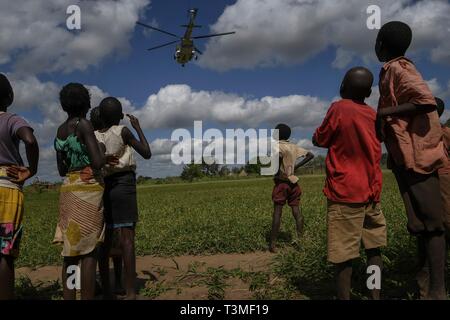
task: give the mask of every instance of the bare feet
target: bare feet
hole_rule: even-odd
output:
[[[136,298],[136,294],[130,294],[132,295],[128,295],[123,299],[126,300],[136,300],[137,296]]]
[[[114,294],[119,295],[125,295],[126,293],[125,289],[121,286],[117,286],[119,287],[115,287],[114,290]]]
[[[274,244],[270,244],[269,247],[269,251],[272,253],[277,253],[277,250]]]

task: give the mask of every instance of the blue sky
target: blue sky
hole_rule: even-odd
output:
[[[97,67],[92,67],[86,72],[75,72],[67,74],[54,73],[42,76],[41,80],[50,80],[61,84],[71,81],[78,81],[88,84],[94,84],[114,95],[127,97],[138,105],[143,104],[150,93],[155,92],[167,84],[187,84],[197,90],[217,90],[256,97],[298,94],[306,94],[332,99],[338,92],[339,84],[346,70],[333,68],[331,64],[335,58],[335,48],[331,47],[304,63],[295,65],[256,68],[249,70],[235,70],[220,72],[199,67],[193,63],[182,69],[172,58],[176,45],[150,52],[145,50],[149,47],[173,40],[169,36],[153,31],[150,36],[144,34],[144,28],[135,27],[131,43],[131,52],[122,57],[114,57],[106,59]],[[155,21],[160,28],[182,35],[185,29],[178,26],[187,22],[187,8],[191,7],[200,8],[197,21],[204,28],[195,30],[196,34],[204,34],[210,31],[208,27],[216,22],[226,6],[233,5],[237,1],[215,0],[155,0],[145,11],[145,16],[140,20],[148,22]],[[430,63],[426,58],[422,57],[415,62],[425,79],[437,78],[441,82],[448,81],[450,66]],[[379,62],[367,65],[376,76],[380,67]],[[204,49],[205,41],[198,40],[199,49]],[[365,64],[357,60],[352,64]]]
[[[200,40],[196,44],[206,55],[183,68],[172,59],[176,45],[149,52],[145,49],[173,40],[169,36],[155,32],[147,32],[141,27],[135,25],[131,18],[122,18],[118,24],[124,26],[108,33],[108,27],[91,26],[89,15],[94,15],[97,1],[81,1],[82,18],[87,15],[86,23],[81,31],[73,32],[58,30],[60,39],[67,39],[67,44],[60,40],[46,44],[47,38],[36,28],[29,29],[28,33],[35,33],[36,42],[30,49],[26,43],[17,42],[10,51],[4,49],[4,60],[0,49],[0,68],[16,81],[21,91],[16,94],[24,96],[32,76],[43,86],[42,95],[50,94],[48,98],[39,98],[35,105],[23,97],[15,111],[42,127],[42,144],[48,158],[39,174],[46,179],[55,179],[56,166],[52,169],[51,130],[63,116],[55,117],[45,125],[46,117],[52,118],[51,103],[57,109],[57,88],[69,82],[79,82],[100,89],[99,99],[107,93],[127,100],[131,109],[142,116],[144,128],[151,140],[161,139],[159,148],[175,128],[167,123],[179,123],[188,128],[190,121],[169,120],[170,117],[179,118],[193,113],[192,120],[203,120],[210,126],[222,128],[271,127],[279,121],[292,120],[295,139],[307,146],[314,127],[318,125],[329,103],[337,95],[341,79],[350,66],[365,65],[377,76],[381,65],[376,60],[372,49],[377,30],[365,30],[365,1],[341,0],[343,8],[336,7],[336,1],[316,0],[319,12],[313,11],[318,21],[324,14],[339,17],[320,24],[295,17],[311,14],[301,1],[291,8],[293,2],[285,0],[279,1],[280,14],[275,4],[262,0],[213,0],[134,0],[134,7],[118,6],[116,14],[121,15],[124,9],[130,10],[130,16],[148,23],[156,23],[158,27],[181,35],[185,30],[178,25],[187,23],[187,8],[192,7],[200,8],[196,21],[204,27],[195,31],[196,35],[217,32],[237,31],[235,35],[209,41]],[[281,118],[257,116],[267,109],[256,110],[250,114],[245,105],[237,108],[252,117],[263,120],[243,122],[237,116],[223,121],[204,105],[205,113],[212,112],[203,119],[201,111],[193,111],[182,104],[176,109],[164,104],[168,101],[160,90],[172,85],[186,85],[192,93],[207,92],[211,97],[212,104],[225,97],[214,92],[224,93],[227,99],[240,99],[258,106],[264,97],[279,98],[291,97],[287,107],[290,111]],[[446,55],[448,46],[443,39],[448,39],[449,24],[421,27],[410,55],[415,61],[424,78],[431,81],[430,85],[450,103],[450,65]],[[441,12],[430,9],[424,1],[402,0],[400,8],[393,8],[387,0],[374,1],[380,5],[384,19],[408,17],[415,13],[415,24],[420,25],[420,16],[435,15],[437,21],[448,21],[444,14],[450,11],[448,1],[435,0],[441,7]],[[40,47],[48,45],[49,57],[53,46],[68,46],[86,34],[93,35],[98,44],[87,41],[97,56],[91,60],[87,51],[85,61],[80,58],[80,67],[70,67],[69,53],[60,48],[62,54],[46,58],[39,57]],[[162,159],[151,160],[142,167],[140,174],[159,176],[177,174],[180,170]],[[66,16],[62,15],[53,16],[53,11],[41,8],[35,10],[36,14],[28,13],[24,19],[63,22]],[[350,58],[343,66],[336,67],[337,52],[342,48]],[[37,61],[48,63],[48,67],[40,68],[35,64],[25,69],[27,54]],[[116,21],[107,17],[108,11],[106,7],[98,17],[113,25]],[[355,10],[355,15],[340,20],[346,6]],[[308,123],[298,120],[313,111],[318,114]],[[148,98],[161,92],[161,99],[149,104]],[[292,18],[280,19],[283,9],[287,13],[294,12]],[[7,9],[13,15],[21,16],[20,8]],[[65,9],[55,1],[50,1],[47,6]],[[18,33],[26,31],[9,26]],[[216,110],[226,113],[226,106]],[[302,97],[311,97],[311,104]],[[29,2],[30,11],[36,5]],[[106,47],[104,52],[98,49],[102,45]],[[282,108],[286,103],[280,103],[276,108]],[[309,30],[317,30],[317,36],[313,34]],[[151,118],[164,119],[159,122]],[[300,107],[296,110],[297,99]]]

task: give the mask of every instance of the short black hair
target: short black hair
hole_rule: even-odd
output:
[[[8,79],[4,74],[0,73],[0,107],[3,108],[8,108],[12,103],[14,99],[14,93],[11,85]]]
[[[104,125],[109,126],[117,124],[123,117],[122,105],[121,103],[117,98],[113,97],[107,97],[101,101],[100,106],[99,104],[100,110],[100,115]]]
[[[59,94],[60,102],[62,107],[65,112],[73,114],[77,114],[89,110],[91,106],[90,101],[90,94],[87,88],[85,88],[82,84],[78,83],[69,83],[63,87]]]
[[[378,34],[377,41],[381,41],[383,46],[387,49],[390,54],[397,56],[403,56],[406,52],[412,42],[412,31],[408,24],[398,21],[393,21],[387,23],[383,25]]]
[[[100,130],[104,128],[104,126],[103,122],[101,118],[100,111],[100,107],[98,106],[90,110],[90,121],[95,131],[96,130]]]
[[[437,97],[435,97],[437,107],[437,111],[439,115],[440,118],[443,114],[445,109],[445,104],[443,100]]]
[[[287,140],[290,138],[291,134],[291,129],[288,125],[284,124],[279,124],[274,128],[279,131],[278,132],[279,136],[278,135],[279,140]]]
[[[342,82],[341,89],[341,97],[349,99],[365,99],[371,95],[371,90],[373,85],[374,77],[371,71],[364,67],[354,67],[347,71]]]

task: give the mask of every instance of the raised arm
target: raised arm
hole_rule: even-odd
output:
[[[136,131],[138,135],[139,139],[138,141],[133,134],[128,128],[124,127],[122,131],[122,136],[124,143],[130,146],[137,152],[145,159],[150,159],[152,155],[151,152],[150,147],[142,130],[139,123],[138,119],[132,115],[127,114],[130,120],[131,125]]]

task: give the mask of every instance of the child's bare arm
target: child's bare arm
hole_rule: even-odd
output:
[[[62,151],[58,151],[56,152],[57,160],[57,165],[58,171],[60,176],[63,177],[67,174],[68,170],[68,169],[64,161],[65,157],[65,155]]]
[[[79,124],[78,129],[82,137],[88,153],[91,160],[91,165],[94,170],[98,170],[102,168],[106,162],[105,156],[101,149],[101,147],[96,138],[94,132],[93,128],[90,122],[85,119],[81,119]]]
[[[436,110],[436,105],[418,105],[411,103],[406,103],[401,105],[391,107],[383,108],[378,111],[378,117],[395,116],[412,116],[421,114],[425,114]]]
[[[129,145],[145,159],[150,159],[152,154],[151,153],[150,147],[142,130],[139,123],[138,119],[132,115],[127,114],[130,120],[131,125],[136,131],[138,135],[139,139],[138,141],[133,134],[128,128],[124,127],[122,131],[122,137],[125,144]]]
[[[301,167],[305,165],[309,162],[314,158],[314,154],[313,154],[310,152],[308,152],[302,161],[297,164],[294,168],[294,172],[295,171]]]

